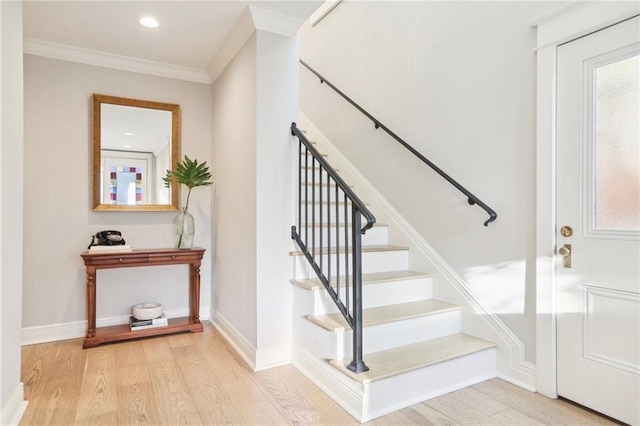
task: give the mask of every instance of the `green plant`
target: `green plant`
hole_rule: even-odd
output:
[[[165,188],[170,188],[174,179],[178,183],[183,184],[189,189],[188,192],[184,210],[187,212],[191,191],[195,187],[212,185],[214,183],[210,180],[212,176],[206,163],[206,161],[199,164],[197,160],[191,160],[186,155],[181,163],[177,163],[175,172],[170,170],[166,170],[166,175],[163,179]]]

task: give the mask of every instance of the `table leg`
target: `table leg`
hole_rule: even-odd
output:
[[[199,323],[200,286],[200,263],[195,264],[190,264],[190,298],[190,319],[192,323]]]
[[[96,272],[95,268],[91,267],[87,267],[87,314],[88,324],[87,337],[95,337],[96,321]]]

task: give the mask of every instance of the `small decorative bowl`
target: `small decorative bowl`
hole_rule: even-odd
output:
[[[132,316],[138,320],[147,320],[157,318],[161,316],[163,311],[163,305],[159,303],[152,302],[150,303],[145,303],[134,305],[132,308]]]

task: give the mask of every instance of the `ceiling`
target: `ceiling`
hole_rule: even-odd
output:
[[[25,38],[172,65],[203,70],[210,64],[231,30],[249,5],[292,17],[303,21],[322,3],[316,0],[282,1],[247,1],[241,0],[221,1],[32,1],[23,1],[23,30]],[[160,22],[160,26],[154,29],[146,28],[137,23],[137,17],[150,14]]]

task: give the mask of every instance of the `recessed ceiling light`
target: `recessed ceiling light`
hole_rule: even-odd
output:
[[[138,22],[142,25],[149,28],[155,28],[159,26],[159,22],[154,18],[149,16],[143,16],[138,19]]]
[[[123,145],[123,148],[131,148],[131,145]]]
[[[132,132],[125,132],[124,134],[128,136],[132,136],[135,134]]]

